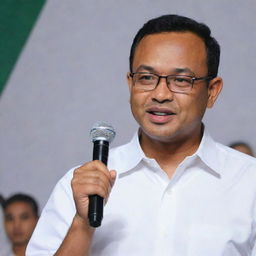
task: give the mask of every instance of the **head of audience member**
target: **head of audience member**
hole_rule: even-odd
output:
[[[251,156],[254,156],[254,154],[252,149],[250,145],[244,142],[236,142],[231,144],[230,143],[230,147],[243,153],[247,154]]]
[[[16,255],[25,255],[25,250],[30,238],[37,223],[39,215],[38,212],[38,206],[36,200],[30,196],[25,194],[15,194],[5,200],[3,204],[4,214],[4,222],[6,233],[11,243],[13,251]]]

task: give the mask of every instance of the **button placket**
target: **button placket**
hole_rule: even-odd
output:
[[[161,204],[159,210],[157,221],[157,228],[155,244],[155,256],[160,256],[158,255],[164,256],[171,255],[173,246],[174,240],[171,238],[175,236],[175,235],[172,231],[175,224],[176,214],[176,199],[175,194],[173,190],[173,186],[169,186],[171,185],[169,183],[165,190],[163,190],[163,194],[161,200]]]

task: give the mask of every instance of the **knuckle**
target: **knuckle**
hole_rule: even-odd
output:
[[[77,183],[77,179],[75,178],[74,177],[71,181],[71,186],[74,187]]]
[[[91,180],[92,184],[99,185],[101,182],[100,178],[98,177],[93,177]]]
[[[91,162],[98,165],[103,163],[99,160],[94,160]]]

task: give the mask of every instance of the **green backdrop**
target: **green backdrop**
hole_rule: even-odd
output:
[[[44,4],[46,0],[1,0],[0,5],[0,95],[1,95],[14,67],[17,60],[30,34]]]

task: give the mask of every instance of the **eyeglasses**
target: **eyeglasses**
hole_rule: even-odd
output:
[[[156,74],[145,72],[137,72],[133,73],[130,73],[131,78],[132,76],[133,81],[133,85],[138,89],[146,91],[150,91],[155,89],[158,85],[160,81],[161,77],[166,79],[167,88],[168,87],[170,91],[180,93],[186,93],[191,91],[193,87],[194,81],[203,80],[208,81],[214,78],[213,76],[201,77],[196,77],[184,75],[175,75],[161,76]]]

